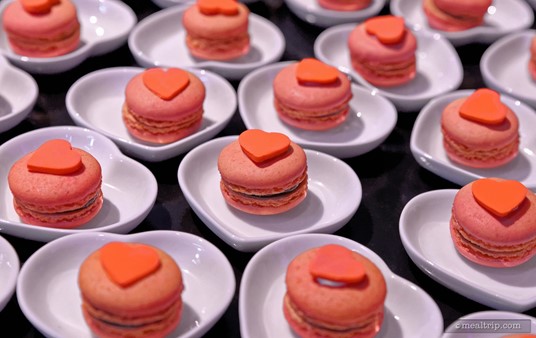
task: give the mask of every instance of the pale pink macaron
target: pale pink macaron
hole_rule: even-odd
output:
[[[536,81],[536,36],[531,39],[530,50],[530,58],[528,68],[532,79]]]
[[[368,33],[366,27],[367,21],[356,26],[351,32],[347,40],[352,66],[365,80],[376,86],[387,87],[397,86],[405,84],[415,78],[417,72],[416,61],[417,40],[411,31],[405,28],[401,38],[397,43],[383,43],[377,36]]]
[[[372,0],[318,0],[318,4],[322,7],[327,9],[339,11],[355,11],[360,10],[366,8],[370,5]]]
[[[484,16],[493,0],[473,0],[469,1],[465,0],[423,0],[423,10],[430,26],[436,29],[446,31],[462,31],[482,25]]]
[[[492,267],[512,267],[524,263],[536,254],[536,195],[528,189],[524,199],[514,211],[502,217],[494,214],[489,211],[476,200],[472,190],[473,181],[460,189],[457,193],[453,203],[450,230],[453,242],[458,252],[468,259],[479,264]],[[492,178],[496,181],[503,181],[502,179]]]
[[[69,0],[59,0],[56,4],[52,5],[48,12],[35,14],[27,11],[23,6],[20,0],[16,0],[9,4],[4,11],[2,16],[3,26],[7,36],[9,44],[13,51],[18,54],[33,57],[53,57],[66,54],[74,50],[79,46],[80,40],[80,26],[75,5]]]
[[[236,14],[228,15],[223,13],[211,14],[205,14],[200,8],[199,1],[185,11],[182,18],[182,23],[186,31],[186,45],[192,55],[198,58],[210,60],[229,60],[237,58],[248,53],[250,48],[250,36],[248,31],[249,25],[249,10],[247,6],[239,2],[236,2],[237,10]]]

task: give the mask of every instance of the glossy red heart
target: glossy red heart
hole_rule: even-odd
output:
[[[166,70],[159,68],[152,68],[144,71],[142,77],[144,85],[152,92],[156,95],[165,100],[171,100],[182,92],[189,84],[190,80],[187,72],[181,69],[175,68],[170,68]]]
[[[361,262],[355,259],[352,251],[340,245],[330,244],[318,248],[316,255],[311,262],[309,267],[309,271],[314,278],[318,278],[336,282],[349,283],[357,283],[364,279],[366,275],[365,269]]]
[[[228,15],[235,15],[239,13],[238,6],[236,0],[198,0],[197,4],[201,12],[206,15],[215,15],[219,14]]]
[[[517,208],[525,199],[528,189],[521,183],[514,180],[498,180],[491,178],[485,178],[483,179],[478,179],[472,183],[472,193],[477,202],[484,208],[490,212],[498,216],[503,217],[507,215]]]
[[[500,94],[490,89],[482,88],[473,92],[460,107],[459,113],[463,118],[480,123],[493,125],[502,123],[506,117],[507,110],[503,103],[500,100]]]
[[[80,154],[77,151],[73,150],[71,145],[68,141],[61,139],[53,139],[42,144],[30,157],[27,163],[27,167],[29,171],[51,174],[62,175],[70,174],[75,172],[82,168],[83,164],[82,163]]]
[[[276,157],[286,152],[290,146],[290,140],[286,135],[279,133],[270,133],[257,129],[250,129],[241,133],[238,139],[240,145],[245,154],[254,162],[259,163]]]
[[[128,286],[142,279],[156,271],[161,266],[160,258],[156,250],[152,247],[144,244],[134,243],[111,242],[100,248],[100,261],[104,269],[113,282],[123,287]]]
[[[404,36],[406,30],[405,25],[404,19],[401,17],[390,15],[385,15],[383,16],[379,16],[368,19],[365,22],[365,29],[368,34],[373,35],[377,37],[379,41],[385,44],[395,44],[401,41]]]
[[[296,70],[296,77],[300,83],[308,83],[327,84],[334,83],[338,78],[340,73],[337,68],[333,67],[313,58],[305,58],[298,63]]]
[[[60,0],[20,0],[23,7],[27,12],[34,14],[42,14],[47,13],[51,10],[52,6],[53,6],[60,3]]]

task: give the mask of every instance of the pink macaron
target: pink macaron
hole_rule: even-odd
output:
[[[433,28],[444,31],[462,31],[482,25],[484,16],[493,0],[473,0],[469,1],[465,0],[423,0],[423,9],[429,25]]]
[[[45,2],[45,5],[36,5],[34,1],[15,0],[7,6],[3,13],[2,17],[3,27],[6,33],[10,47],[16,54],[34,57],[53,57],[66,54],[74,50],[79,46],[80,40],[80,26],[75,5],[69,0],[61,0]]]
[[[336,127],[345,122],[349,112],[349,102],[353,95],[348,77],[336,68],[325,64],[315,59],[304,59],[299,62],[293,63],[283,68],[276,76],[273,81],[274,105],[280,119],[287,124],[300,129],[311,130],[324,130]]]
[[[318,4],[322,7],[326,9],[338,11],[355,11],[360,10],[366,8],[370,5],[372,0],[318,0]]]
[[[536,254],[536,195],[517,181],[494,178],[485,178],[471,182],[460,189],[454,199],[450,224],[450,230],[454,245],[460,254],[472,261],[479,264],[492,267],[511,267],[519,265],[527,261]]]
[[[529,52],[530,52],[530,57],[528,65],[529,71],[529,73],[532,79],[536,81],[536,36],[534,36],[531,40]]]
[[[416,57],[417,41],[412,32],[405,27],[403,18],[389,15],[371,18],[356,26],[351,32],[347,40],[352,67],[367,81],[376,86],[386,87],[399,86],[409,82],[416,77]]]

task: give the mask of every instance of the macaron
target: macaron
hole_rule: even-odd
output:
[[[404,18],[390,15],[384,15],[370,18],[355,27],[350,33],[347,41],[353,69],[367,81],[373,85],[383,87],[390,87],[403,85],[414,79],[416,75],[416,59],[417,41],[412,32],[406,28]]]
[[[182,294],[184,287],[181,271],[174,259],[162,250],[156,247],[141,243],[109,242],[90,254],[81,264],[78,274],[78,284],[82,301],[81,307],[85,321],[93,333],[102,338],[147,337],[164,337],[175,329],[180,321],[183,309]]]
[[[137,139],[151,143],[166,144],[182,139],[198,131],[201,126],[204,109],[203,108],[206,92],[203,82],[194,74],[185,70],[177,68],[150,68],[132,78],[127,84],[125,91],[125,99],[122,110],[122,119],[129,133]]]
[[[534,36],[531,40],[529,52],[530,53],[530,57],[528,65],[530,77],[535,81],[536,81],[536,36]]]
[[[68,140],[58,139],[53,139],[43,143],[36,150],[25,155],[16,161],[12,166],[8,174],[8,184],[13,197],[13,205],[22,222],[34,225],[56,228],[72,228],[80,226],[88,222],[96,216],[102,207],[103,199],[101,188],[102,178],[101,167],[98,161],[89,153],[81,149],[72,147]]]
[[[283,302],[283,310],[285,318],[294,332],[301,338],[317,338],[321,337],[338,338],[356,337],[363,338],[372,338],[380,331],[384,316],[384,304],[387,292],[386,282],[384,276],[375,264],[365,257],[338,244],[329,244],[305,251],[294,258],[288,266],[285,278],[286,292]]]
[[[519,182],[514,180],[508,180],[497,178],[483,178],[472,182],[461,188],[455,195],[450,222],[450,232],[455,247],[460,254],[469,260],[481,265],[500,268],[517,266],[531,259],[536,253],[536,195]]]
[[[318,0],[318,4],[322,7],[326,9],[338,11],[355,11],[363,9],[369,6],[372,0]]]
[[[307,58],[291,64],[282,69],[273,80],[274,106],[279,117],[284,123],[296,128],[308,130],[324,130],[336,127],[345,122],[349,112],[349,101],[353,96],[350,82],[347,76],[334,67],[312,58]]]
[[[484,16],[487,12],[488,8],[492,3],[492,0],[473,0],[469,1],[465,0],[423,0],[423,9],[429,25],[432,28],[444,31],[462,31],[482,25]]]
[[[441,129],[443,136],[443,145],[448,158],[455,163],[476,168],[491,168],[503,165],[514,159],[518,155],[519,141],[519,122],[517,117],[511,109],[500,101],[500,94],[490,89],[480,87],[469,96],[456,99],[445,107],[441,114]]]
[[[292,209],[305,200],[308,188],[307,161],[306,154],[300,146],[291,141],[286,135],[279,133],[269,133],[255,128],[241,133],[237,140],[224,147],[219,155],[217,163],[221,178],[220,183],[220,188],[224,199],[230,207],[250,214],[263,215],[269,215],[282,213]]]
[[[2,16],[3,27],[6,33],[8,43],[14,53],[26,56],[43,58],[59,56],[66,54],[74,50],[79,46],[80,40],[80,24],[77,15],[77,10],[74,4],[69,0],[52,0],[46,1],[16,0],[6,6]]]
[[[186,33],[186,45],[192,55],[197,58],[209,60],[228,60],[235,59],[248,53],[250,48],[250,36],[248,31],[249,23],[249,10],[247,6],[235,0],[197,0],[197,2],[190,6],[184,13],[182,19],[182,23]]]

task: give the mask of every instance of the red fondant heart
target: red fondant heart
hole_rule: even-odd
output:
[[[259,163],[276,157],[286,152],[290,146],[290,140],[286,135],[279,133],[269,133],[256,129],[250,129],[241,133],[238,140],[241,147],[245,154],[254,162]]]
[[[113,282],[123,287],[128,286],[142,279],[156,271],[160,266],[160,257],[154,248],[145,244],[133,243],[111,242],[100,248],[100,261],[104,269]]]
[[[215,15],[219,14],[228,15],[235,15],[239,13],[238,6],[236,0],[198,0],[197,4],[201,12],[206,15]]]
[[[165,100],[171,100],[182,92],[189,84],[190,80],[187,72],[181,69],[175,68],[170,68],[166,70],[159,68],[152,68],[145,71],[142,77],[144,85],[152,92],[156,95]]]
[[[307,58],[300,61],[297,67],[296,72],[296,77],[300,83],[307,83],[328,84],[333,83],[337,80],[339,76],[339,72],[337,68],[328,65],[316,59],[312,58]]]
[[[27,163],[27,167],[29,171],[51,174],[62,175],[70,174],[75,172],[82,168],[82,163],[80,154],[77,151],[73,150],[71,145],[68,141],[61,139],[53,139],[44,143],[32,154]]]
[[[394,44],[400,42],[404,36],[406,30],[405,27],[404,19],[400,17],[389,15],[384,15],[371,18],[365,21],[365,28],[368,34],[373,35],[377,37],[379,41],[385,44]]]
[[[461,106],[459,113],[463,118],[480,123],[493,125],[502,123],[506,117],[506,108],[500,100],[500,95],[494,91],[486,88],[482,88],[475,91],[469,96]]]
[[[483,179],[478,179],[472,183],[472,193],[477,202],[484,208],[494,214],[502,217],[507,215],[517,208],[522,203],[526,196],[528,189],[521,183],[514,180],[498,180],[490,178],[485,178]]]
[[[60,0],[20,0],[22,5],[25,10],[26,11],[33,14],[41,14],[48,13],[54,5],[59,4]]]
[[[319,248],[316,255],[310,264],[309,271],[314,278],[318,278],[336,282],[349,283],[357,283],[364,279],[366,274],[364,267],[353,255],[352,251],[342,246],[334,244],[330,244]]]

